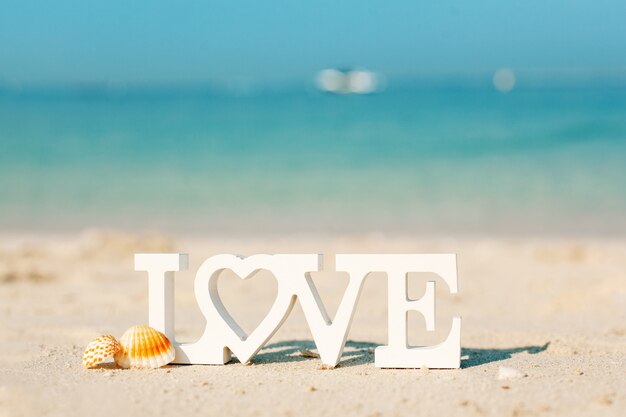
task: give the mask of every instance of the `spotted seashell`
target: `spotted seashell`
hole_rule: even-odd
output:
[[[107,358],[115,355],[121,348],[121,347],[117,340],[111,335],[102,335],[97,338],[88,344],[83,355],[82,362],[83,366],[87,368],[92,368],[101,363],[105,362]]]

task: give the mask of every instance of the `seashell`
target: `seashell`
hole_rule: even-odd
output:
[[[519,370],[510,367],[504,366],[500,366],[498,370],[498,379],[500,380],[526,377],[527,375]]]
[[[162,333],[146,325],[138,325],[130,328],[124,333],[120,339],[121,349],[114,356],[115,361],[121,368],[157,368],[165,365],[173,361],[175,356],[175,351],[173,346],[167,337]]]
[[[92,368],[99,364],[104,362],[108,358],[116,354],[121,348],[121,347],[117,340],[111,335],[102,335],[97,338],[88,344],[83,355],[82,362],[83,366],[87,368]]]

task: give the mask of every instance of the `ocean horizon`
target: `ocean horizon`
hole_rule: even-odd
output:
[[[221,94],[209,88],[136,89],[121,87],[44,88],[0,91],[0,227],[5,231],[58,231],[97,227],[161,230],[185,233],[299,233],[372,232],[441,234],[622,235],[626,232],[626,88],[607,85],[553,88],[519,88],[507,94],[498,93],[488,82],[467,85],[396,89],[369,95],[342,96],[323,94],[307,88],[266,91],[236,90],[237,94]]]

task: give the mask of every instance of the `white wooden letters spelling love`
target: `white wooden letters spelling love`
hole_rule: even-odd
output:
[[[365,279],[371,272],[385,272],[388,280],[388,345],[375,348],[375,366],[385,368],[460,368],[460,339],[461,317],[453,317],[451,330],[445,341],[437,345],[424,347],[410,347],[407,340],[408,327],[407,317],[408,311],[418,311],[425,319],[427,330],[432,331],[435,326],[435,281],[428,281],[424,296],[417,300],[409,300],[407,293],[407,273],[412,272],[431,272],[441,276],[452,294],[459,292],[455,254],[336,254],[336,270],[348,272],[350,279],[334,320],[328,316],[310,274],[321,269],[322,256],[315,254],[291,254],[257,255],[246,257],[224,254],[208,258],[197,271],[194,287],[198,305],[207,322],[203,335],[195,343],[176,343],[174,324],[174,272],[188,269],[188,254],[135,254],[135,270],[148,272],[149,279],[149,325],[162,332],[174,343],[176,350],[174,363],[223,365],[230,361],[233,352],[243,364],[253,358],[284,322],[295,304],[296,300],[300,302],[322,361],[325,365],[335,366],[339,363],[354,314],[357,301]],[[277,296],[268,314],[253,332],[248,335],[237,324],[223,305],[217,290],[218,273],[229,268],[242,279],[249,279],[261,270],[271,271],[278,283]]]

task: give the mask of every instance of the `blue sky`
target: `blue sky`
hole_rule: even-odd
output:
[[[504,1],[500,0],[444,1],[366,1],[362,0],[274,1],[118,1],[57,1],[1,0],[0,5],[0,79],[19,82],[171,82],[204,81],[227,82],[233,78],[281,82],[309,78],[316,70],[329,66],[361,66],[381,71],[391,77],[426,74],[483,72],[502,67],[525,69],[589,70],[626,69],[626,1],[609,0]]]

